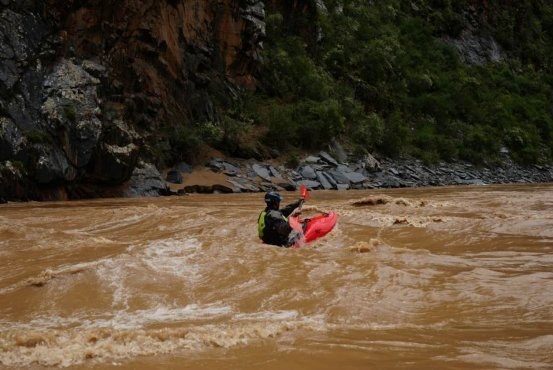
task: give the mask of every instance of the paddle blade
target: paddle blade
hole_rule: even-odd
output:
[[[307,188],[303,183],[301,186],[300,184],[300,196],[305,200],[307,200],[309,197],[309,192]]]

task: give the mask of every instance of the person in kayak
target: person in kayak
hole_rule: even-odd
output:
[[[260,213],[258,220],[258,234],[264,243],[284,247],[289,247],[295,244],[297,240],[301,237],[301,233],[293,230],[288,221],[288,217],[303,203],[304,199],[302,198],[295,202],[287,205],[280,210],[280,202],[283,198],[278,192],[270,191],[265,194],[265,200],[266,206],[265,210]]]

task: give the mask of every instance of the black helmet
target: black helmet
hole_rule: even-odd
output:
[[[265,193],[265,198],[264,198],[267,205],[271,205],[279,203],[283,198],[279,193],[272,191]]]

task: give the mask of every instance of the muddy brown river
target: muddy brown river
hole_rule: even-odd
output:
[[[47,203],[1,204],[0,210],[0,369],[72,368],[77,369],[426,369],[553,369],[553,184],[525,185],[432,188],[312,193],[303,214],[334,210],[339,216],[337,227],[327,236],[296,250],[261,245],[257,238],[256,221],[263,204],[263,194],[203,195],[149,199],[116,199]],[[285,191],[283,204],[296,200],[297,194]]]

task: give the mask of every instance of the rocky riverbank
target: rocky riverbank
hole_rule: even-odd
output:
[[[300,185],[304,184],[313,190],[345,190],[457,185],[473,185],[523,183],[542,183],[553,182],[553,166],[542,166],[536,165],[524,167],[515,164],[506,157],[502,163],[495,167],[479,167],[466,163],[441,163],[433,165],[427,165],[416,159],[391,160],[387,159],[377,160],[372,155],[350,162],[347,157],[340,160],[322,150],[319,154],[307,156],[301,160],[297,167],[292,169],[281,164],[269,162],[258,162],[234,160],[212,159],[202,167],[193,168],[184,162],[166,172],[163,181],[147,181],[143,183],[146,187],[140,187],[140,180],[135,179],[135,195],[157,193],[164,194],[264,192],[268,190],[293,191]]]

